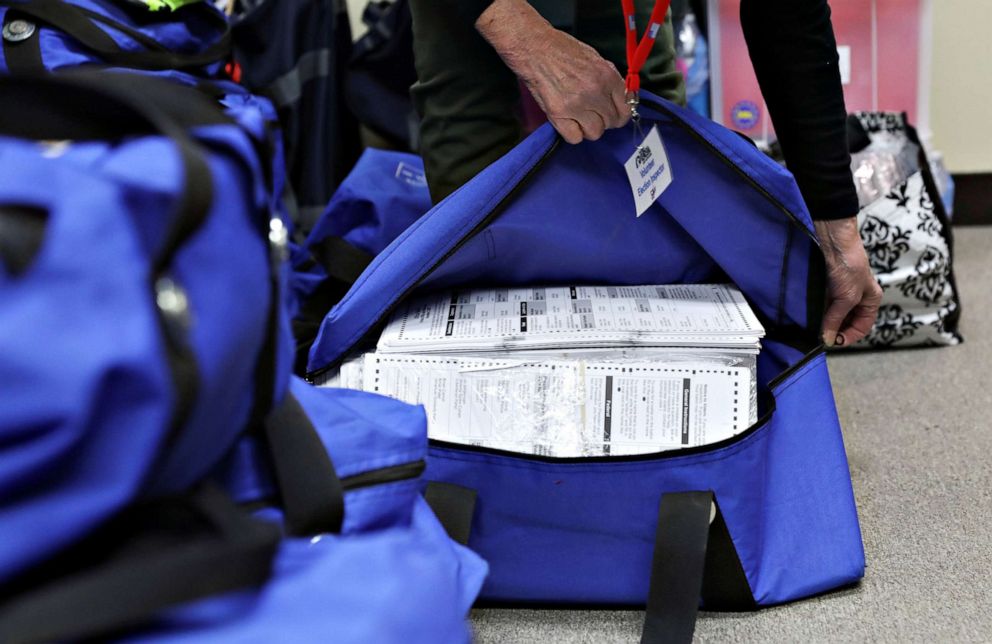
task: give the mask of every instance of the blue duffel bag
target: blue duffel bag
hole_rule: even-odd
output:
[[[368,148],[339,187],[302,245],[292,245],[290,286],[296,305],[293,309],[293,332],[297,342],[297,372],[304,372],[309,350],[325,314],[339,301],[375,256],[429,209],[431,204],[422,161],[418,156],[407,153]]]
[[[467,641],[466,615],[487,571],[478,557],[450,540],[421,498],[427,426],[422,410],[374,395],[314,388],[289,378],[289,335],[279,291],[285,279],[285,227],[272,214],[271,184],[252,133],[265,115],[252,113],[249,102],[232,102],[225,113],[198,91],[135,75],[0,78],[0,282],[0,515],[5,547],[0,557],[0,641],[23,642],[121,638],[242,641],[292,633],[295,640],[411,642]]]
[[[139,556],[139,563],[168,568],[180,585],[203,559],[225,563],[233,574],[173,591],[196,595],[264,581],[279,532],[246,520],[223,495],[201,486],[255,419],[261,421],[287,388],[289,364],[288,324],[281,312],[277,286],[285,278],[278,250],[269,241],[282,228],[273,220],[266,171],[248,124],[255,120],[245,104],[234,119],[197,91],[143,76],[105,75],[97,76],[0,78],[0,301],[0,517],[5,543],[0,558],[0,626],[6,636],[27,596],[48,597],[40,605],[63,606],[72,587],[49,583],[119,552],[169,552],[162,560]],[[68,619],[77,629],[108,618],[120,607],[126,611],[172,598],[168,591],[148,586],[126,588],[128,599],[85,592],[95,580],[91,577],[80,587],[89,597],[82,612]],[[173,537],[181,525],[189,533],[176,550]],[[140,579],[150,571],[136,564],[127,579]],[[58,629],[58,617],[42,612],[39,618]]]
[[[630,128],[607,132],[599,142],[564,146],[549,125],[542,128],[415,223],[376,258],[341,302],[327,315],[309,356],[309,376],[314,379],[337,366],[352,351],[371,350],[386,318],[405,298],[430,290],[474,285],[732,283],[742,291],[768,331],[758,362],[759,422],[734,438],[708,446],[629,457],[552,458],[432,441],[426,478],[470,491],[447,499],[445,515],[460,510],[463,523],[476,493],[469,545],[490,563],[491,573],[481,595],[488,601],[569,604],[647,605],[646,634],[667,633],[675,642],[691,635],[698,605],[711,609],[745,609],[791,601],[851,584],[863,577],[864,556],[849,472],[823,348],[819,339],[825,288],[824,264],[811,220],[792,177],[737,134],[646,93],[641,100],[643,131],[656,125],[665,144],[674,180],[645,214],[637,219],[624,163],[634,150]]]

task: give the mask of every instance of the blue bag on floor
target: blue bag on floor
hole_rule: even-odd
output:
[[[474,554],[450,540],[422,498],[413,505],[410,526],[350,536],[326,535],[308,539],[285,539],[281,544],[275,560],[272,580],[258,590],[227,595],[173,609],[142,632],[122,638],[136,642],[332,642],[336,644],[467,644],[471,639],[466,617],[485,574],[485,564]]]
[[[297,372],[304,372],[308,351],[324,316],[343,296],[375,256],[429,209],[431,204],[422,161],[418,156],[407,153],[368,148],[342,183],[301,247],[293,248],[290,288],[298,305],[293,310],[293,332],[297,342]]]
[[[271,213],[263,167],[250,134],[198,92],[149,78],[105,74],[97,81],[0,78],[0,132],[21,138],[2,138],[3,174],[0,178],[0,220],[5,246],[0,255],[0,357],[2,461],[0,472],[0,519],[7,537],[0,558],[0,583],[70,544],[136,499],[174,494],[191,488],[219,463],[246,426],[255,404],[285,386],[287,376],[262,386],[256,372],[275,305],[270,292],[274,274],[268,238]],[[279,361],[287,374],[288,348],[284,332]]]
[[[370,393],[343,389],[316,388],[295,377],[290,384],[290,390],[313,425],[323,448],[330,456],[344,493],[344,519],[340,532],[347,535],[378,529],[409,525],[414,499],[420,495],[427,448],[426,421],[423,409]],[[280,515],[278,488],[265,445],[250,436],[243,439],[214,474],[214,478],[236,501]]]
[[[607,132],[599,142],[563,146],[549,125],[542,128],[415,223],[376,258],[341,302],[327,315],[309,357],[311,378],[338,366],[348,352],[373,349],[384,320],[403,299],[428,290],[475,285],[734,283],[744,294],[768,331],[758,363],[760,421],[738,436],[709,446],[630,457],[554,458],[431,441],[426,478],[465,489],[447,494],[441,520],[472,520],[468,545],[488,561],[492,569],[481,596],[489,601],[570,604],[648,605],[647,634],[665,632],[676,642],[691,634],[697,607],[745,609],[791,601],[852,584],[864,575],[864,555],[845,452],[819,332],[824,298],[824,265],[811,220],[792,177],[741,137],[690,112],[646,94],[641,101],[642,129],[658,126],[674,180],[642,217],[637,218],[624,163],[634,151],[630,128]],[[465,518],[477,493],[474,520]]]
[[[150,11],[143,2],[104,0],[0,0],[3,54],[0,58],[0,73],[33,74],[87,65],[133,69],[176,78],[188,84],[199,78],[215,77],[222,69],[231,48],[227,18],[208,2],[197,2],[173,11]]]
[[[467,641],[465,617],[487,570],[477,555],[451,542],[420,496],[426,441],[424,411],[386,398],[350,391],[319,390],[289,378],[288,329],[278,294],[283,279],[285,228],[272,218],[271,178],[252,135],[266,116],[251,111],[251,102],[230,99],[226,114],[199,92],[141,76],[99,75],[0,79],[0,154],[7,170],[0,181],[0,388],[0,517],[6,541],[0,560],[0,640],[7,642],[60,641],[83,638],[202,639],[236,641],[292,632],[295,639],[400,642]],[[262,508],[254,520],[234,500]]]

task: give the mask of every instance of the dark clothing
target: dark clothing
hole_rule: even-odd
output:
[[[741,0],[741,20],[751,59],[789,170],[793,173],[813,218],[823,220],[849,217],[858,214],[859,204],[851,172],[846,133],[846,110],[841,86],[836,43],[830,19],[830,9],[826,0]]]
[[[814,219],[837,219],[856,215],[858,208],[846,139],[846,116],[828,0],[741,0],[741,18],[752,61],[789,169],[793,172]],[[437,202],[517,144],[521,132],[515,109],[519,98],[516,78],[474,28],[474,23],[492,0],[412,0],[418,82],[413,89],[414,102],[422,118],[421,145],[433,198]],[[626,67],[621,0],[577,0],[574,35],[598,50],[624,74]],[[642,87],[675,102],[684,101],[684,84],[675,68],[670,19],[656,41],[652,57],[642,73]],[[637,21],[642,31],[647,25],[654,0],[637,0]]]
[[[438,202],[519,143],[523,133],[520,121],[520,98],[518,80],[474,27],[475,20],[489,2],[476,3],[471,0],[411,0],[414,36],[414,50],[418,79],[411,91],[415,106],[421,117],[420,148],[433,201]],[[622,10],[620,0],[576,0],[572,34],[593,47],[623,73],[626,67]],[[642,87],[675,102],[684,103],[684,80],[674,66],[674,50],[671,24],[669,20],[659,33],[654,50],[641,74]],[[635,0],[639,25],[647,25],[652,7],[652,0]],[[540,12],[540,0],[531,1]]]

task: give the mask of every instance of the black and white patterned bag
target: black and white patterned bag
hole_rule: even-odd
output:
[[[861,112],[854,116],[870,142],[868,146],[852,154],[852,164],[862,206],[858,218],[861,233],[872,268],[883,289],[883,298],[877,322],[867,337],[853,346],[864,348],[955,345],[963,340],[957,330],[961,309],[953,272],[953,246],[952,233],[946,212],[917,133],[908,123],[904,113]]]

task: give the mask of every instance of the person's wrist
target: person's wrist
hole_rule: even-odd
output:
[[[813,221],[824,253],[828,254],[841,251],[854,240],[860,241],[860,234],[856,215],[845,218]]]
[[[494,0],[480,16],[475,25],[476,29],[489,43],[508,66],[519,76],[525,78],[534,59],[534,48],[539,46],[546,40],[548,32],[554,28],[539,13],[524,0]]]

